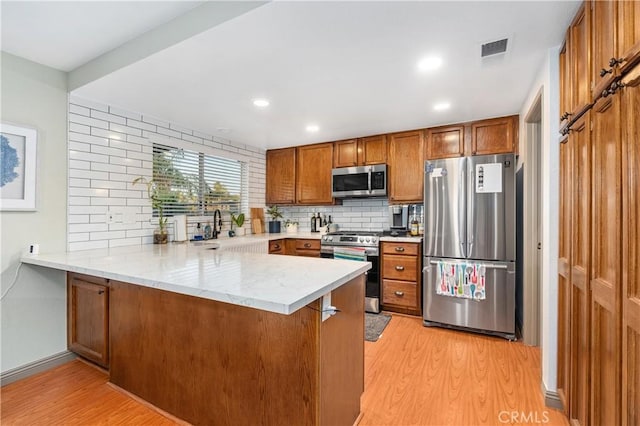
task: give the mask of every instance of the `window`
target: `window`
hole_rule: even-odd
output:
[[[191,216],[212,215],[216,209],[238,212],[242,211],[243,201],[247,199],[246,168],[245,164],[237,160],[218,157],[198,152],[153,143],[153,178],[164,204],[164,215],[171,216],[177,214],[186,214]]]

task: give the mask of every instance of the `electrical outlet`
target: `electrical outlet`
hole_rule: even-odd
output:
[[[331,312],[330,314],[329,309],[331,306],[331,292],[329,292],[322,297],[322,301],[321,308],[322,313],[321,320],[324,321],[331,317]]]
[[[112,211],[108,211],[106,214],[106,223],[109,224],[115,224],[116,222],[116,213]]]

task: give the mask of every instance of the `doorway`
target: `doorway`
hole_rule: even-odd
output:
[[[523,206],[522,263],[523,278],[522,289],[523,293],[522,314],[522,340],[526,345],[538,346],[540,342],[540,303],[541,299],[542,233],[542,175],[541,171],[542,151],[542,131],[543,127],[542,116],[542,87],[524,120],[524,145],[525,157],[523,167]]]

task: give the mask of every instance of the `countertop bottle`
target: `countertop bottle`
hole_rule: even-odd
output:
[[[315,214],[312,213],[311,222],[311,228],[310,232],[316,232],[316,219]]]

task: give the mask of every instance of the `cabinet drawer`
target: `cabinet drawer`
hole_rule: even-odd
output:
[[[387,242],[383,242],[382,247],[382,251],[384,254],[407,255],[415,256],[419,254],[420,243],[406,243],[398,242],[400,243]]]
[[[271,240],[273,241],[269,241],[269,253],[272,254],[284,254],[285,252],[285,245],[284,240]]]
[[[384,279],[393,279],[411,281],[416,281],[417,273],[417,257],[412,256],[385,255],[383,259],[383,271],[382,275]]]
[[[416,282],[407,282],[383,279],[382,304],[388,304],[397,305],[418,310],[417,286]]]
[[[320,240],[308,239],[297,239],[296,242],[296,251],[305,250],[315,250],[319,251],[320,249]]]

